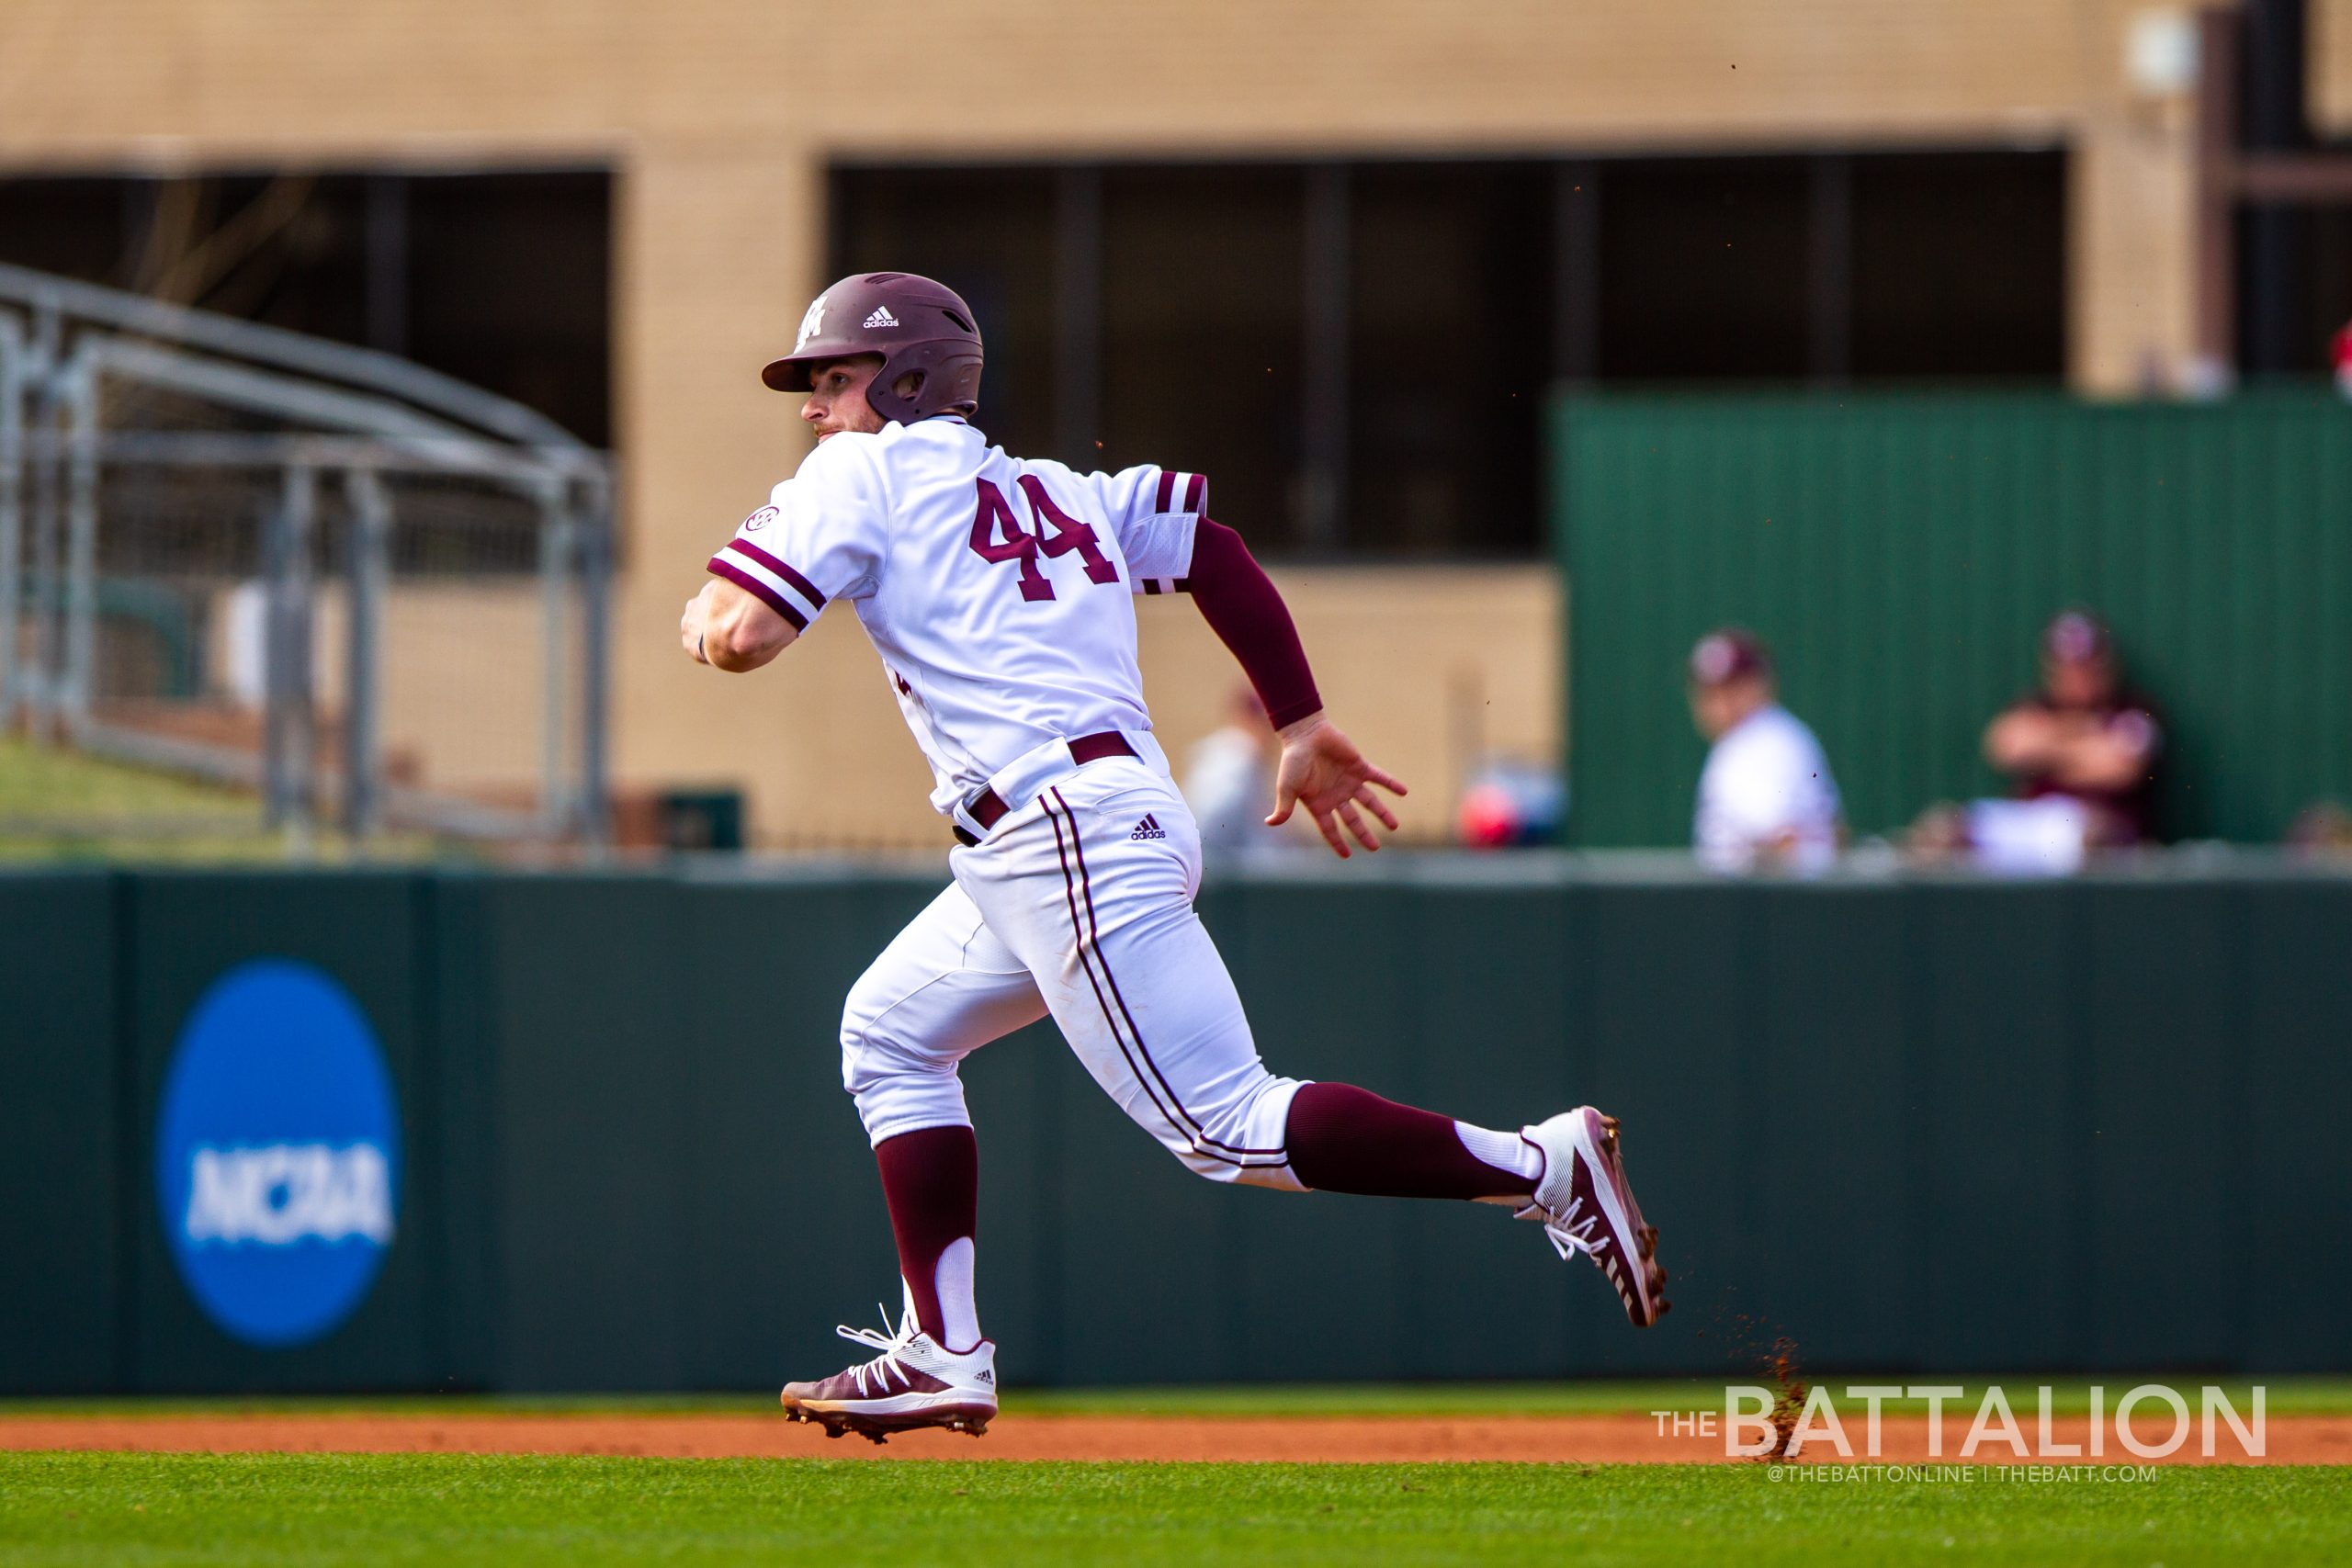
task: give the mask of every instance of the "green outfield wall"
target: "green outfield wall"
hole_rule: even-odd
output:
[[[1700,635],[1727,622],[1755,628],[1777,652],[1787,705],[1818,731],[1858,831],[1897,829],[1932,802],[1999,791],[1978,750],[1988,718],[2036,682],[2036,631],[2060,607],[2086,603],[2109,617],[2132,671],[2169,720],[2161,815],[2168,836],[2276,842],[2301,808],[2324,796],[2352,800],[2352,408],[2335,397],[2253,393],[2211,405],[2086,403],[2056,394],[1785,394],[1574,398],[1554,407],[1554,538],[1568,581],[1568,722],[1572,839],[1591,847],[1687,843],[1702,749],[1683,702],[1682,663]]]
[[[1009,1382],[1091,1383],[1737,1373],[1779,1333],[1823,1369],[2352,1371],[2352,878],[2222,873],[2041,885],[1939,882],[1752,885],[1636,878],[1543,856],[1494,863],[1398,858],[1271,879],[1214,881],[1203,902],[1271,1063],[1503,1125],[1588,1100],[1621,1114],[1645,1204],[1663,1229],[1678,1308],[1657,1331],[1629,1332],[1604,1286],[1493,1208],[1217,1189],[1189,1175],[1114,1110],[1045,1027],[979,1052],[967,1070],[982,1146],[982,1305]],[[831,1328],[897,1295],[884,1208],[835,1056],[838,1000],[873,952],[937,889],[935,875],[85,873],[0,874],[0,1393],[754,1388],[838,1363]],[[329,977],[372,1032],[398,1107],[397,1217],[369,1288],[334,1325],[303,1344],[258,1345],[224,1327],[174,1249],[197,1215],[165,1212],[166,1115],[221,988],[257,963]],[[212,1130],[196,1140],[218,1173],[267,1144],[347,1152],[353,1135],[296,1120],[266,1135]],[[209,1242],[206,1268],[272,1268],[322,1241]],[[301,1204],[300,1161],[247,1194],[261,1229]]]

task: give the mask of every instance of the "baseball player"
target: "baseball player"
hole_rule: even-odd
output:
[[[795,1418],[871,1437],[931,1426],[979,1434],[998,1408],[992,1349],[976,1310],[977,1154],[957,1066],[974,1049],[1049,1014],[1103,1091],[1178,1159],[1205,1179],[1268,1187],[1499,1202],[1542,1226],[1563,1258],[1580,1252],[1600,1266],[1636,1326],[1663,1314],[1665,1274],[1622,1167],[1615,1122],[1585,1106],[1513,1131],[1480,1128],[1341,1084],[1278,1077],[1261,1063],[1234,985],[1195,911],[1200,834],[1171,779],[1141,696],[1133,596],[1187,593],[1255,686],[1282,740],[1272,824],[1303,807],[1342,859],[1397,823],[1379,792],[1406,793],[1328,720],[1287,609],[1237,534],[1208,518],[1203,476],[1148,465],[1104,475],[1008,455],[974,426],[983,343],[965,301],[936,281],[878,272],[839,281],[809,306],[791,353],[764,367],[767,387],[798,393],[819,445],[717,554],[680,626],[687,656],[726,671],[751,671],[775,658],[834,600],[848,601],[880,656],[890,690],[935,774],[932,802],[952,827],[951,883],[887,948],[849,993],[841,1031],[844,1080],[875,1150],[900,1262],[904,1307],[898,1325],[841,1333],[878,1354],[828,1378],[786,1385],[781,1403]]]

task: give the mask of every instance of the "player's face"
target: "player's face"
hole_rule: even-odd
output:
[[[863,355],[818,364],[810,370],[812,389],[801,411],[801,417],[812,427],[820,443],[843,431],[879,433],[886,423],[866,399],[866,389],[884,362],[879,355]]]

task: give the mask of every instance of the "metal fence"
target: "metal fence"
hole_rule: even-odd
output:
[[[92,753],[252,787],[266,822],[301,834],[331,813],[357,838],[391,827],[494,839],[601,840],[605,829],[605,655],[612,486],[610,462],[535,412],[391,356],[0,265],[0,726]]]

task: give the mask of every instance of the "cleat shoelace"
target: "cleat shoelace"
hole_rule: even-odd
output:
[[[888,1332],[837,1325],[838,1336],[855,1344],[880,1350],[882,1354],[865,1362],[845,1369],[845,1374],[853,1379],[861,1397],[887,1393],[910,1385],[912,1380],[899,1358],[914,1338],[917,1329],[912,1313],[904,1313],[894,1330],[887,1308],[877,1303],[877,1312]]]
[[[1542,1220],[1546,1235],[1563,1260],[1579,1253],[1599,1262],[1611,1239],[1601,1229],[1604,1216],[1596,1210],[1587,1213],[1585,1201],[1581,1196],[1573,1198],[1566,1209],[1555,1213],[1532,1202],[1516,1217]]]

